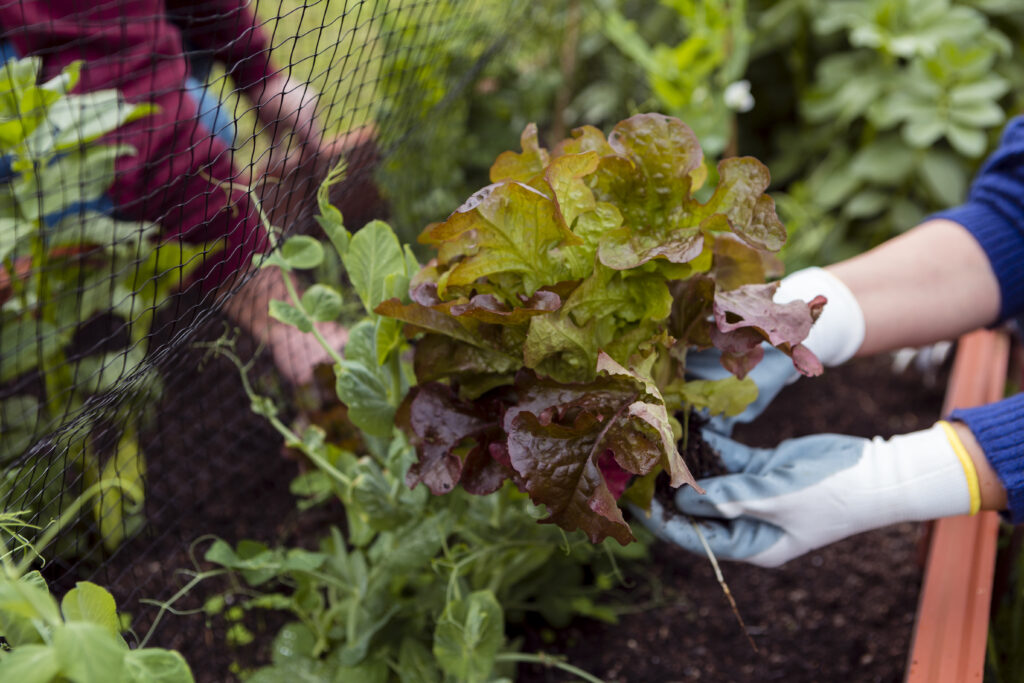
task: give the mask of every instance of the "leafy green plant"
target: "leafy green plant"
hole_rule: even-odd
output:
[[[298,619],[282,628],[274,640],[271,665],[251,673],[250,681],[339,680],[464,681],[511,680],[516,661],[539,661],[588,678],[568,663],[519,652],[506,634],[505,623],[536,611],[553,623],[565,625],[574,613],[614,620],[615,613],[595,601],[601,590],[614,585],[615,558],[642,556],[643,545],[625,550],[593,545],[579,535],[567,536],[558,528],[536,525],[537,511],[526,496],[510,485],[486,498],[460,493],[440,498],[406,486],[405,477],[416,455],[393,421],[413,376],[405,358],[410,348],[398,321],[371,312],[385,300],[408,300],[409,280],[420,267],[386,224],[375,221],[351,236],[343,227],[340,213],[327,203],[327,184],[340,178],[340,169],[327,180],[320,194],[322,224],[346,268],[351,286],[367,315],[352,327],[344,354],[324,344],[335,357],[334,390],[346,408],[343,415],[296,432],[283,422],[271,400],[256,394],[242,372],[253,409],[271,422],[289,445],[304,454],[315,467],[295,481],[292,488],[306,508],[334,497],[345,506],[346,533],[334,527],[316,550],[273,548],[257,541],[243,541],[235,547],[217,539],[205,552],[205,560],[239,574],[242,610],[269,609],[288,610]],[[316,323],[335,319],[342,309],[343,292],[329,285],[314,285],[301,296],[292,288],[290,301],[271,304],[274,317],[316,336]],[[299,235],[285,241],[269,260],[287,273],[317,267],[325,256],[321,244]],[[231,639],[241,643],[252,637],[233,611]],[[206,602],[207,614],[224,613],[226,600],[220,595]],[[348,439],[332,441],[327,433],[347,433]]]
[[[16,509],[30,500],[41,509],[62,490],[62,471],[35,474],[38,463],[25,456],[31,446],[73,450],[69,459],[83,471],[85,485],[126,476],[140,484],[145,467],[133,430],[124,431],[104,464],[89,438],[96,425],[123,421],[128,403],[96,400],[129,381],[137,383],[140,403],[159,391],[159,377],[144,361],[150,323],[157,306],[178,282],[183,253],[177,246],[154,244],[157,227],[116,220],[100,209],[101,199],[113,181],[115,159],[135,150],[99,143],[100,137],[152,110],[148,105],[128,105],[115,90],[70,94],[79,78],[79,65],[74,63],[50,81],[37,85],[40,59],[10,60],[0,71],[0,154],[10,170],[0,189],[0,375],[4,398],[0,402],[0,461],[5,468],[0,486],[0,508]],[[128,499],[112,488],[93,510],[105,544],[112,548],[141,524],[141,499]],[[108,335],[123,341],[82,344],[71,350],[87,322],[103,314],[114,317]]]
[[[0,680],[27,683],[189,683],[194,680],[188,665],[179,653],[157,648],[130,649],[121,634],[124,629],[113,596],[105,589],[91,582],[82,581],[64,595],[59,604],[38,571],[27,571],[37,556],[26,531],[37,531],[23,521],[26,512],[5,513],[2,525],[3,554],[0,562]],[[40,540],[40,546],[46,546],[65,525],[73,521],[80,508],[106,489],[133,491],[138,487],[131,481],[106,480],[87,488],[53,524],[48,525]]]
[[[623,3],[612,0],[598,0],[595,4],[603,20],[602,32],[629,60],[640,66],[662,111],[683,120],[693,129],[707,154],[716,158],[731,145],[735,147],[735,112],[753,105],[749,95],[749,83],[742,80],[747,64],[752,37],[747,25],[746,0],[717,0],[710,2],[694,0],[665,0],[660,4],[670,9],[668,21],[677,23],[679,39],[674,45],[667,44],[665,33],[659,32],[661,40],[652,42],[637,21],[628,17]]]
[[[960,203],[965,197],[968,181],[982,156],[994,146],[998,129],[1021,99],[1014,95],[1024,84],[1024,71],[1020,66],[1022,26],[1006,3],[903,0],[851,0],[839,3],[814,0],[792,0],[780,3],[755,3],[749,22],[755,28],[750,77],[755,95],[766,93],[750,117],[751,131],[745,138],[769,164],[786,194],[779,197],[780,211],[795,237],[785,256],[792,265],[834,261],[862,250],[919,223],[928,213]],[[789,102],[769,94],[773,89],[784,92]]]
[[[765,191],[769,183],[768,170],[754,158],[728,158],[717,165],[718,184],[703,204],[691,195],[708,176],[696,137],[680,120],[645,113],[618,123],[607,139],[597,128],[583,126],[549,152],[540,146],[533,125],[522,134],[522,153],[503,152],[491,168],[491,185],[478,192],[444,222],[427,227],[420,239],[436,248],[438,256],[412,279],[411,303],[391,297],[374,309],[426,334],[416,343],[414,365],[419,385],[411,391],[397,418],[416,446],[420,458],[409,472],[409,484],[425,483],[435,494],[448,493],[458,484],[475,494],[494,492],[509,478],[548,511],[547,522],[585,531],[595,543],[611,535],[623,545],[634,538],[615,501],[627,478],[640,477],[629,497],[646,508],[658,472],[668,472],[672,486],[695,483],[676,449],[682,430],[673,414],[692,409],[737,415],[756,395],[756,385],[742,377],[761,360],[765,340],[792,356],[795,366],[807,375],[821,372],[820,362],[801,344],[825,300],[777,305],[772,302],[775,285],[764,285],[766,258],[784,244],[785,232]],[[721,349],[723,363],[735,376],[721,381],[689,381],[684,377],[687,350],[711,346]]]

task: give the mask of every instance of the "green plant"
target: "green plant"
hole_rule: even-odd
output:
[[[611,0],[596,0],[595,5],[603,19],[602,30],[611,42],[627,57],[642,68],[661,111],[684,120],[694,131],[709,157],[717,157],[730,147],[735,155],[735,110],[746,110],[753,103],[749,98],[749,83],[741,80],[745,72],[752,38],[747,22],[746,0],[716,0],[710,3],[691,0],[663,0],[660,4],[669,10],[667,20],[678,25],[678,43],[670,45],[663,41],[671,38],[660,31],[660,40],[650,42],[638,21],[628,18],[622,3]]]
[[[0,674],[0,680],[24,683],[190,683],[194,680],[187,664],[179,653],[157,648],[130,648],[121,635],[124,630],[112,594],[92,582],[82,581],[64,595],[59,605],[39,571],[27,571],[37,556],[27,537],[24,512],[4,513],[3,534],[3,554],[0,558]],[[45,547],[78,513],[78,509],[107,488],[142,495],[131,481],[108,480],[89,487],[41,536],[40,545]]]
[[[272,401],[253,392],[243,368],[243,379],[253,407],[316,467],[293,482],[305,508],[335,497],[345,506],[346,534],[333,527],[316,550],[273,548],[255,541],[243,541],[235,547],[217,539],[206,551],[204,559],[240,574],[241,609],[287,609],[298,619],[280,630],[272,647],[272,665],[251,673],[250,681],[336,680],[469,681],[511,679],[516,661],[539,661],[587,677],[565,662],[517,652],[505,633],[505,621],[538,611],[554,624],[565,624],[574,613],[612,620],[615,613],[594,600],[615,581],[615,557],[638,557],[644,553],[643,545],[627,550],[592,545],[579,535],[567,536],[557,528],[536,525],[537,513],[527,497],[510,485],[485,499],[460,493],[442,498],[404,484],[415,454],[393,421],[413,374],[403,360],[409,350],[399,322],[372,312],[384,299],[407,298],[409,279],[420,267],[386,224],[374,221],[352,236],[344,229],[339,212],[327,203],[326,188],[342,174],[337,170],[320,192],[321,222],[339,255],[366,316],[352,327],[344,355],[326,346],[336,359],[334,388],[348,415],[296,432],[282,421]],[[272,303],[273,317],[317,336],[315,323],[336,318],[342,308],[342,291],[319,283],[300,295],[292,288],[290,301]],[[325,256],[322,245],[309,237],[288,238],[268,260],[287,273],[317,267]],[[251,638],[235,612],[230,638],[241,643]],[[226,601],[220,595],[206,602],[207,614],[223,613]],[[353,435],[344,446],[327,440],[327,432]]]
[[[739,414],[756,396],[756,385],[743,377],[761,359],[765,340],[789,354],[801,373],[820,373],[819,361],[801,344],[825,299],[781,305],[772,302],[775,285],[764,285],[767,255],[783,246],[786,234],[767,195],[768,170],[753,158],[726,158],[717,167],[718,184],[703,204],[692,195],[708,176],[696,137],[681,121],[648,113],[619,122],[607,138],[594,127],[582,127],[550,151],[539,146],[535,126],[522,135],[522,153],[504,152],[491,168],[492,184],[474,195],[446,221],[428,227],[421,236],[439,255],[412,280],[411,304],[393,297],[374,309],[426,333],[414,346],[417,381],[398,418],[420,454],[408,477],[411,485],[422,482],[439,495],[460,484],[472,493],[492,493],[509,478],[550,513],[544,521],[570,530],[583,529],[595,543],[610,535],[625,544],[634,538],[615,501],[629,475],[640,477],[628,496],[643,507],[649,506],[657,474],[668,472],[672,486],[695,483],[676,449],[684,431],[674,417],[676,411]],[[715,382],[685,379],[687,350],[711,346],[722,350],[722,364],[736,376]]]
[[[741,125],[741,147],[745,141],[768,163],[785,194],[779,196],[780,213],[795,238],[784,256],[794,266],[833,261],[861,251],[920,222],[927,214],[963,202],[969,180],[983,154],[992,148],[1007,112],[1019,106],[1024,73],[1020,66],[1022,26],[1006,3],[904,0],[849,0],[845,2],[793,0],[780,3],[755,3],[750,20],[755,36],[750,76],[759,104],[749,118],[750,129]]]
[[[182,262],[194,254],[175,245],[154,244],[157,227],[116,220],[102,210],[103,197],[113,180],[115,159],[135,150],[100,143],[100,138],[120,126],[149,114],[148,105],[128,105],[115,90],[103,90],[80,95],[70,94],[78,81],[79,65],[74,63],[53,79],[37,86],[40,59],[10,60],[0,71],[0,153],[10,170],[0,190],[0,336],[0,377],[5,396],[0,403],[0,461],[5,467],[0,485],[0,507],[6,510],[32,503],[38,512],[63,490],[63,471],[51,463],[41,477],[36,471],[40,464],[25,454],[43,438],[47,443],[40,449],[71,450],[69,460],[82,471],[85,485],[121,477],[140,484],[146,467],[132,428],[117,437],[105,464],[90,439],[96,428],[122,422],[130,406],[147,402],[159,389],[159,376],[144,361],[150,324],[155,310],[179,280]],[[113,548],[141,524],[141,498],[129,499],[113,488],[93,508],[104,544]],[[89,322],[110,316],[108,336],[123,341],[74,342]],[[98,400],[129,384],[134,385],[135,401]]]

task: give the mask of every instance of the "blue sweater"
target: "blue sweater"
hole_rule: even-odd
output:
[[[1024,313],[1024,187],[1024,117],[1017,117],[1008,124],[998,148],[986,161],[972,185],[967,202],[962,206],[934,215],[960,223],[975,237],[986,253],[999,283],[1001,294],[1000,318],[1004,320]],[[954,411],[951,417],[968,424],[1007,491],[1011,518],[1014,523],[1024,522],[1024,392],[987,406]]]

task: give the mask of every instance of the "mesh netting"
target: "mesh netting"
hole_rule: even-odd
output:
[[[266,299],[277,292],[257,268],[274,241],[268,232],[317,234],[315,191],[327,172],[344,158],[348,173],[330,194],[350,230],[389,212],[384,196],[404,191],[394,162],[382,182],[381,166],[401,157],[502,45],[501,34],[514,18],[512,4],[450,1],[226,0],[17,0],[0,3],[0,47],[8,64],[0,80],[0,258],[0,457],[2,510],[41,526],[57,518],[90,486],[104,487],[104,494],[72,517],[49,549],[47,576],[60,587],[88,577],[108,585],[143,630],[152,617],[140,598],[165,598],[178,587],[173,571],[189,564],[189,544],[204,533],[236,538],[259,533],[261,525],[280,537],[294,531],[293,502],[287,492],[296,464],[279,454],[280,442],[263,420],[251,414],[236,368],[223,358],[210,356],[203,345],[239,328],[235,350],[244,358],[256,357],[256,373],[280,366],[288,351],[257,354],[266,342]],[[198,637],[178,627],[159,644],[174,647]],[[457,41],[460,60],[443,58]],[[423,226],[397,225],[408,236]]]

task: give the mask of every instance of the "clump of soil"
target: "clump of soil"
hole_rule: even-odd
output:
[[[740,629],[707,559],[663,543],[654,543],[651,560],[628,569],[626,585],[617,596],[623,610],[615,626],[579,617],[567,628],[555,632],[538,623],[525,627],[523,651],[563,654],[572,663],[609,682],[719,681],[733,683],[772,681],[902,681],[921,581],[920,524],[901,524],[852,537],[796,559],[777,569],[764,569],[740,563],[721,562],[723,573],[759,652],[754,652]],[[926,386],[919,376],[893,374],[887,358],[859,360],[812,380],[805,379],[784,390],[757,422],[736,428],[733,438],[753,446],[772,446],[787,438],[822,432],[887,436],[929,427],[940,415],[944,385]],[[524,683],[565,681],[568,677],[556,669],[521,665],[518,680]]]

